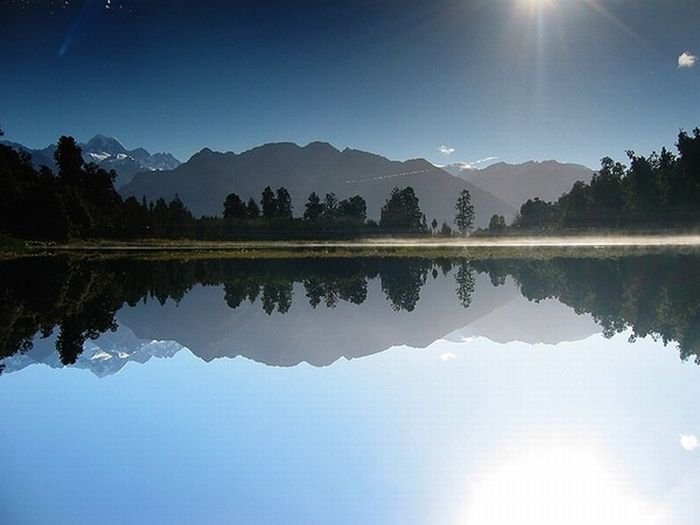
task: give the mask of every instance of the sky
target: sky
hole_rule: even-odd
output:
[[[100,380],[85,370],[35,366],[2,377],[0,407],[7,424],[0,429],[4,447],[0,516],[12,524],[233,523],[476,523],[484,525],[511,523],[611,525],[615,524],[686,525],[697,522],[700,449],[684,445],[683,438],[697,429],[697,366],[679,361],[676,352],[649,338],[630,345],[624,333],[607,340],[600,334],[578,342],[555,345],[495,344],[482,337],[462,342],[437,341],[423,350],[400,346],[362,359],[341,360],[328,367],[269,367],[243,359],[218,359],[207,363],[182,350],[173,358],[128,364],[121,373]]]
[[[339,1],[249,2],[114,0],[1,0],[0,5],[0,123],[8,140],[42,148],[67,133],[84,142],[97,133],[115,136],[128,147],[171,152],[183,161],[202,148],[239,152],[267,142],[292,141],[302,145],[315,140],[375,152],[397,160],[422,157],[437,163],[545,160],[576,162],[595,168],[604,155],[623,160],[628,149],[644,154],[674,144],[678,131],[700,126],[700,33],[700,1],[687,0],[426,0],[419,2],[380,0]]]

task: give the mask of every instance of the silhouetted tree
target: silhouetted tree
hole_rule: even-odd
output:
[[[459,232],[463,235],[467,235],[472,229],[474,220],[474,207],[471,203],[471,197],[470,193],[467,189],[463,189],[460,194],[455,206],[456,210],[456,214],[454,222]]]
[[[402,232],[419,232],[424,231],[424,217],[420,209],[419,200],[411,186],[401,189],[396,187],[392,189],[390,196],[387,200],[381,211],[380,226],[384,229],[391,231]]]
[[[562,195],[558,201],[558,205],[561,216],[561,221],[565,227],[579,227],[588,225],[590,216],[590,193],[589,186],[585,183],[581,181],[576,181],[569,193]]]
[[[276,217],[287,220],[292,218],[292,202],[291,197],[287,189],[283,187],[277,188],[276,199],[277,208],[276,211]]]
[[[323,208],[323,219],[326,221],[332,221],[336,219],[337,215],[337,210],[338,202],[335,193],[331,192],[326,194],[324,199]]]
[[[167,213],[167,221],[166,234],[170,237],[185,237],[190,229],[190,226],[193,220],[192,214],[186,207],[177,194],[176,194],[173,200],[169,203]]]
[[[260,209],[258,205],[255,200],[251,197],[248,201],[246,207],[246,218],[252,220],[257,219],[260,215]]]
[[[534,199],[529,199],[521,207],[519,215],[514,222],[518,228],[527,229],[538,229],[542,230],[554,228],[558,223],[558,211],[555,204],[540,200],[538,197]]]
[[[601,162],[601,169],[593,175],[590,185],[590,194],[592,217],[594,225],[612,228],[617,227],[621,224],[623,203],[622,179],[625,172],[625,166],[606,157]]]
[[[225,219],[243,220],[247,218],[247,209],[246,205],[236,193],[230,193],[226,198],[224,202],[224,210],[223,215]]]
[[[61,136],[58,141],[56,149],[54,153],[54,157],[58,170],[58,174],[59,180],[65,184],[73,186],[80,186],[83,178],[82,168],[83,164],[82,152],[80,148],[73,137],[65,136]]]
[[[274,193],[270,186],[266,186],[262,193],[261,202],[262,214],[265,219],[269,220],[277,216],[277,201]]]
[[[320,200],[319,196],[313,191],[309,196],[307,203],[305,205],[305,210],[303,216],[303,220],[311,222],[316,222],[320,220],[324,210],[324,207]]]
[[[489,222],[488,230],[493,233],[501,233],[506,230],[506,224],[505,219],[502,215],[494,214],[491,218]]]
[[[367,208],[365,199],[358,195],[343,200],[338,203],[337,212],[338,217],[344,220],[359,223],[363,223],[366,219],[366,210]]]

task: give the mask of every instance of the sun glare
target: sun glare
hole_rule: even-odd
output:
[[[523,4],[531,8],[535,8],[553,6],[556,4],[556,0],[518,0]]]
[[[647,525],[665,523],[666,517],[656,508],[632,494],[631,489],[597,451],[582,443],[573,444],[562,440],[543,439],[528,450],[515,451],[486,469],[481,477],[473,484],[467,509],[460,522],[471,525],[503,525],[515,523],[545,525],[617,525],[624,524]]]

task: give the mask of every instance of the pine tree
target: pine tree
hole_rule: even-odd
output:
[[[462,235],[466,235],[472,230],[474,219],[474,208],[471,202],[471,196],[468,190],[464,189],[460,194],[456,204],[456,209],[457,213],[454,222],[457,228]]]

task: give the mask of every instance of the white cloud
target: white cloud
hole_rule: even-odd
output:
[[[499,157],[494,156],[490,156],[482,159],[477,160],[470,164],[476,165],[492,161],[497,160],[499,160]]]
[[[448,352],[445,352],[440,355],[440,359],[443,361],[447,361],[457,358],[456,354],[450,351],[446,351]]]
[[[449,147],[445,145],[442,145],[438,148],[440,153],[444,155],[448,155],[448,156],[455,152],[455,148]]]
[[[700,441],[696,435],[680,435],[680,443],[681,447],[687,451],[694,451],[700,447]]]
[[[687,51],[681,54],[678,58],[678,68],[690,68],[694,66],[698,58],[697,56]]]

